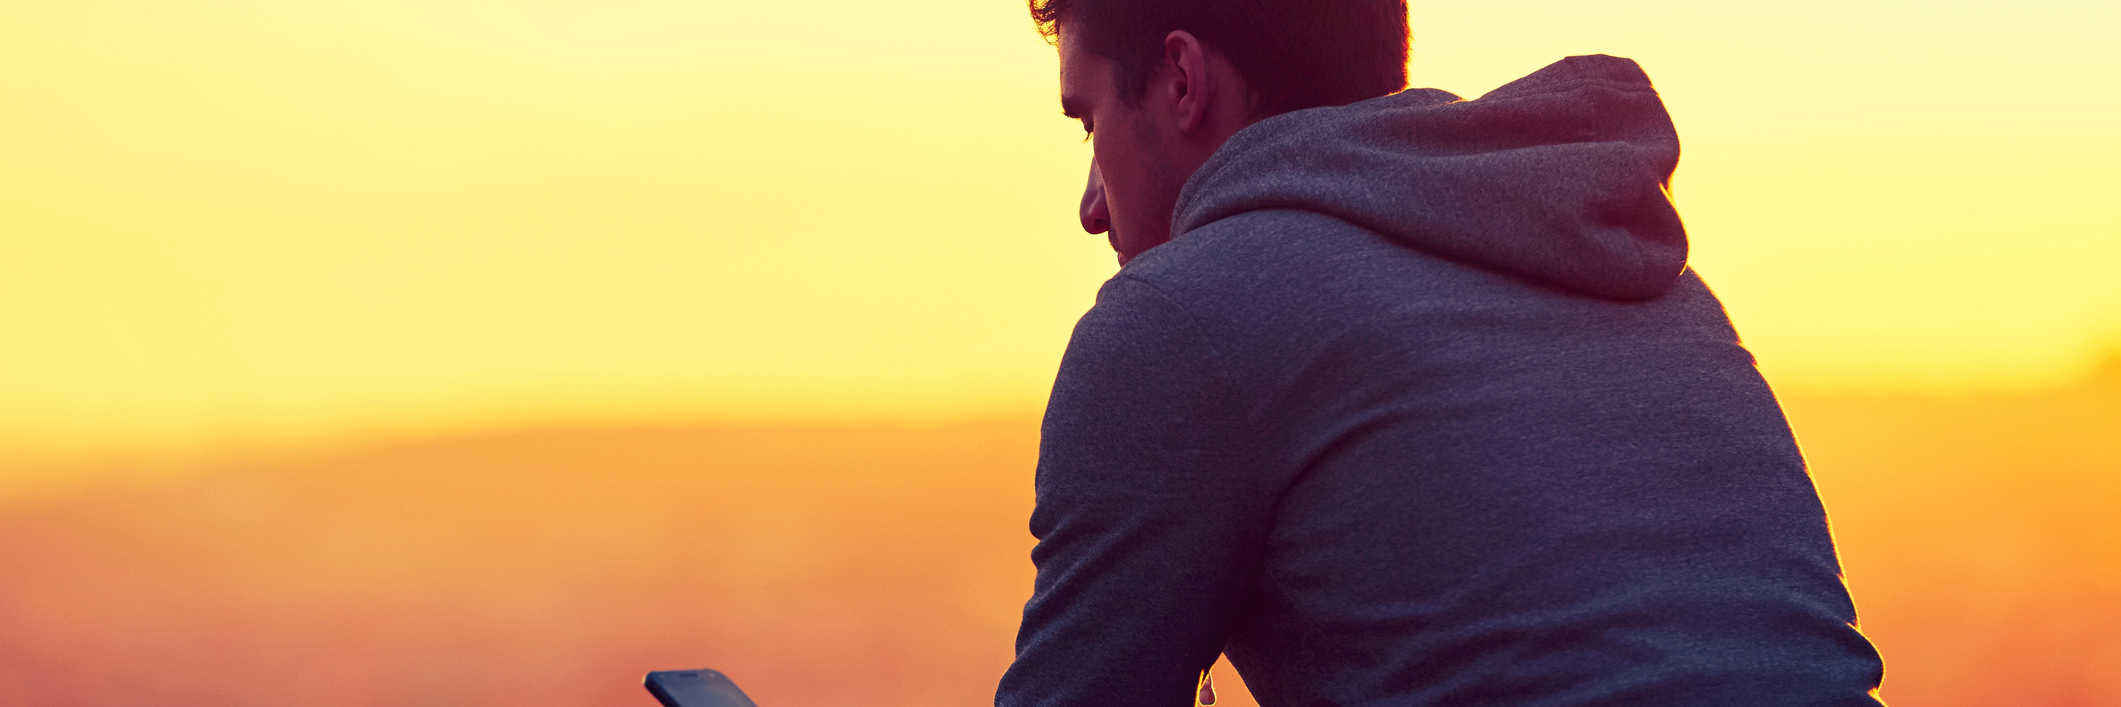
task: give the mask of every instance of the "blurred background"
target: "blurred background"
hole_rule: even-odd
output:
[[[1073,214],[1089,155],[1075,123],[1058,116],[1054,57],[1014,0],[746,3],[723,0],[79,0],[0,3],[0,705],[653,705],[638,683],[645,670],[711,666],[729,673],[764,707],[975,705],[991,700],[1031,578],[1026,527],[1039,411],[1070,327],[1115,265],[1103,239],[1080,233]],[[2121,168],[2121,6],[2106,1],[1416,2],[1413,82],[1474,96],[1571,53],[1634,57],[1660,85],[1686,146],[1675,188],[1703,272],[1782,396],[1828,508],[1864,628],[1887,656],[1886,699],[1897,705],[2121,705]],[[1249,704],[1235,673],[1220,667],[1228,703]]]

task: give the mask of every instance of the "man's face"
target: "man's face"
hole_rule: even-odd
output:
[[[1095,159],[1084,198],[1082,218],[1086,232],[1106,234],[1122,265],[1140,253],[1169,240],[1172,210],[1187,173],[1181,173],[1172,147],[1176,133],[1169,120],[1146,101],[1140,107],[1131,107],[1121,100],[1116,61],[1083,50],[1078,42],[1071,42],[1065,24],[1059,33],[1060,85],[1064,113],[1081,121],[1091,137]]]

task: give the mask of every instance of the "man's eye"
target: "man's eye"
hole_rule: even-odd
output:
[[[1086,119],[1082,121],[1082,126],[1085,133],[1084,141],[1088,142],[1091,138],[1094,132],[1094,127],[1092,122]]]

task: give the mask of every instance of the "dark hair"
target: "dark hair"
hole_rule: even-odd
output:
[[[1163,39],[1172,31],[1185,30],[1226,57],[1246,78],[1252,110],[1259,117],[1315,106],[1340,105],[1396,92],[1407,86],[1406,67],[1410,45],[1406,0],[1028,0],[1031,15],[1043,37],[1056,42],[1063,21],[1071,28],[1070,41],[1082,41],[1084,50],[1117,61],[1120,96],[1131,106],[1139,106],[1153,70],[1164,61]]]

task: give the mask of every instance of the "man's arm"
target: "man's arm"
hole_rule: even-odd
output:
[[[996,703],[1002,707],[1180,707],[1192,703],[1197,676],[1214,662],[1255,579],[1274,497],[1254,466],[1248,427],[1227,370],[1192,318],[1155,287],[1121,275],[1106,284],[1096,305],[1078,324],[1056,382],[1043,427],[1032,528],[1038,577],[1017,640],[1017,659],[1001,682]]]

